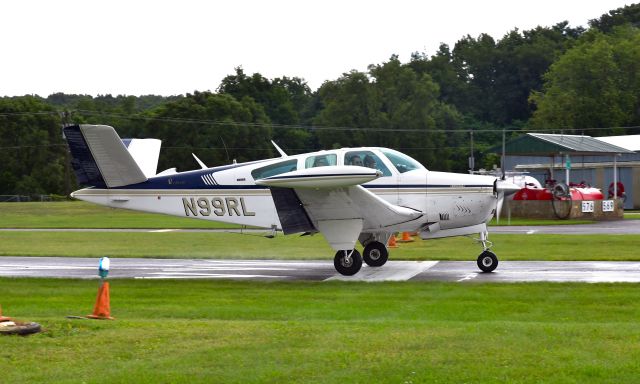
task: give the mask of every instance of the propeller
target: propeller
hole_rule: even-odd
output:
[[[504,193],[498,193],[498,196],[496,206],[496,220],[497,224],[499,224],[500,216],[501,216],[501,212],[504,201]]]
[[[511,182],[504,179],[496,179],[495,182],[494,187],[497,198],[496,207],[496,219],[498,224],[501,212],[505,197],[513,194],[519,191],[521,187]]]
[[[507,186],[505,169],[505,157],[506,153],[505,146],[506,140],[505,129],[502,132],[502,152],[500,161],[501,163],[501,178],[496,180],[495,188],[497,196],[496,209],[496,222],[499,224],[500,217],[505,195],[506,190],[510,190],[511,186],[515,186],[511,182],[509,186]],[[509,193],[510,194],[517,192],[517,190]]]

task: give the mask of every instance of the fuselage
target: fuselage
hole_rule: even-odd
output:
[[[257,185],[256,180],[293,171],[330,165],[335,166],[357,165],[378,169],[383,176],[363,184],[364,188],[392,204],[413,209],[423,213],[422,217],[392,230],[399,231],[422,231],[430,225],[437,224],[439,230],[467,227],[486,223],[493,215],[496,205],[494,177],[430,171],[413,159],[399,152],[387,148],[364,147],[331,150],[183,172],[166,172],[150,178],[146,182],[109,189],[89,188],[78,190],[72,194],[75,198],[111,207],[127,209],[236,224],[269,228],[282,228],[269,187]],[[363,228],[365,232],[373,229]]]

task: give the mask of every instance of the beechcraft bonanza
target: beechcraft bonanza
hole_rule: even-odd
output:
[[[64,132],[72,157],[72,164],[80,185],[89,186],[72,193],[73,197],[105,206],[281,230],[285,235],[297,233],[308,234],[321,233],[335,251],[334,266],[341,275],[354,275],[360,270],[363,261],[371,267],[381,267],[386,263],[389,253],[386,243],[395,232],[417,232],[422,239],[429,239],[478,234],[483,250],[477,259],[477,265],[483,272],[491,272],[498,266],[498,260],[488,240],[487,222],[500,211],[505,194],[516,192],[520,188],[496,177],[430,171],[408,156],[392,149],[373,147],[345,148],[289,156],[273,143],[282,157],[208,168],[194,155],[202,169],[180,172],[172,169],[156,174],[161,141],[154,139],[121,139],[112,127],[103,125],[77,125],[65,127]],[[356,248],[356,241],[364,247],[362,256]]]

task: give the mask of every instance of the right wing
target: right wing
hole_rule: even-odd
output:
[[[307,231],[320,231],[335,250],[353,249],[361,232],[393,232],[395,226],[423,217],[423,212],[391,204],[358,184],[372,180],[380,176],[380,172],[374,169],[354,166],[328,166],[290,172],[256,181],[257,184],[270,186],[278,214],[285,234]]]

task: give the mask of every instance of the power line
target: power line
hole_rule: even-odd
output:
[[[519,128],[472,129],[467,128],[447,129],[418,129],[396,128],[364,127],[330,126],[318,126],[316,125],[308,126],[296,124],[289,125],[285,124],[269,123],[242,122],[199,119],[180,118],[176,117],[155,117],[135,115],[128,115],[113,113],[91,111],[89,110],[73,110],[76,112],[87,115],[134,120],[157,121],[175,123],[203,125],[248,127],[263,128],[292,129],[300,129],[312,131],[332,131],[377,132],[403,132],[426,133],[496,133],[509,132],[532,133],[543,133],[564,132],[581,133],[587,131],[601,131],[619,129],[640,129],[640,126],[591,127],[581,128],[552,128],[541,130],[541,129],[525,131]],[[43,115],[57,115],[58,112],[48,112],[0,113],[0,116]]]
[[[0,116],[16,116],[35,115],[58,115],[59,112],[53,111],[41,111],[37,112],[0,112]]]

